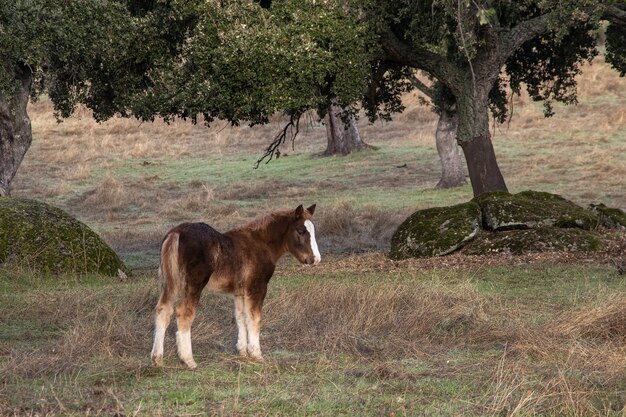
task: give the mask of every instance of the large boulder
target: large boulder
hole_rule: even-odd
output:
[[[480,205],[482,212],[483,226],[488,230],[496,231],[518,229],[526,229],[547,227],[570,228],[576,228],[591,230],[597,227],[599,223],[596,215],[557,195],[544,192],[530,191],[526,191],[516,194],[510,194],[506,192],[500,192],[486,193],[474,198],[473,201]]]
[[[605,205],[601,203],[599,204],[590,204],[587,209],[597,216],[599,220],[602,225],[608,228],[621,230],[626,232],[626,213],[622,210],[618,208],[610,208]]]
[[[391,259],[402,259],[414,257],[425,257],[445,255],[453,252],[461,247],[479,232],[481,225],[481,208],[475,203],[469,202],[449,207],[433,208],[417,211],[404,221],[398,228],[392,238],[390,255]]]
[[[44,203],[31,200],[6,197],[0,199],[0,263],[13,265],[44,273],[98,273],[111,276],[127,274],[130,272],[116,254],[99,236],[83,223],[59,209]]]
[[[539,252],[564,251],[583,251],[587,252],[598,250],[603,247],[603,242],[594,232],[580,229],[544,227],[532,229],[491,232],[484,231],[477,235],[475,239],[463,247],[462,252],[469,255],[483,255],[501,253],[516,255],[521,255]]]

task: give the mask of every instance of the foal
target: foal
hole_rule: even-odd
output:
[[[259,340],[262,305],[266,294],[268,283],[273,274],[277,262],[284,253],[289,252],[303,264],[316,264],[322,261],[315,238],[315,229],[311,219],[315,209],[315,204],[305,210],[301,204],[296,209],[271,213],[240,228],[234,229],[223,234],[204,223],[184,223],[170,230],[162,240],[159,271],[161,290],[160,298],[156,307],[155,336],[151,355],[154,365],[162,366],[165,334],[179,294],[182,298],[176,307],[177,332],[176,339],[179,359],[193,370],[197,366],[192,355],[190,329],[202,291],[206,285],[212,291],[234,295],[235,315],[238,331],[237,349],[240,355],[263,361]]]

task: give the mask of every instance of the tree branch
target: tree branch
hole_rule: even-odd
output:
[[[299,127],[300,119],[303,113],[304,112],[299,111],[290,115],[290,120],[284,127],[275,137],[273,141],[269,144],[261,158],[256,161],[254,168],[257,169],[261,163],[266,159],[265,164],[269,163],[273,158],[275,154],[277,159],[280,154],[279,147],[286,142],[288,136],[290,136],[293,147],[295,139],[299,132]]]
[[[499,60],[498,64],[502,67],[510,56],[516,52],[524,43],[538,36],[549,32],[549,25],[550,19],[555,15],[554,11],[550,13],[541,15],[526,21],[520,23],[509,31],[504,37],[499,46]]]
[[[432,88],[428,86],[420,80],[414,75],[412,74],[413,75],[409,76],[409,80],[412,84],[415,87],[432,100],[434,96],[434,92]]]
[[[604,11],[602,17],[603,19],[607,20],[612,23],[617,24],[626,25],[626,2],[625,4],[615,5],[608,6]]]
[[[557,14],[557,12],[550,12],[522,22],[508,32],[501,44],[500,55],[503,66],[506,61],[521,45],[537,36],[548,33],[551,29],[550,24],[552,20]],[[602,14],[602,18],[616,24],[626,24],[626,3],[615,4],[609,5],[604,2],[602,4],[606,6]],[[582,9],[592,16],[596,6]],[[568,24],[573,25],[577,21],[569,19]]]
[[[448,64],[444,58],[437,54],[413,45],[409,45],[398,38],[392,30],[388,29],[381,37],[381,43],[385,52],[387,60],[396,63],[424,70],[430,73],[440,80],[445,82],[450,77],[446,70]]]

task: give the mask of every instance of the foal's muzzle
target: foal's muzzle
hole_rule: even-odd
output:
[[[308,257],[307,257],[304,263],[307,265],[316,265],[320,263],[321,261],[321,259],[314,256],[310,256]]]

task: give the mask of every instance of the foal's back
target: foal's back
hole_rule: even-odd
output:
[[[234,241],[228,236],[224,235],[205,223],[183,223],[169,231],[164,240],[163,247],[167,244],[168,239],[172,236],[178,236],[178,251],[179,263],[185,270],[187,285],[201,290],[208,283],[212,290],[223,292],[232,292],[237,284],[234,279],[242,261],[234,248]]]

